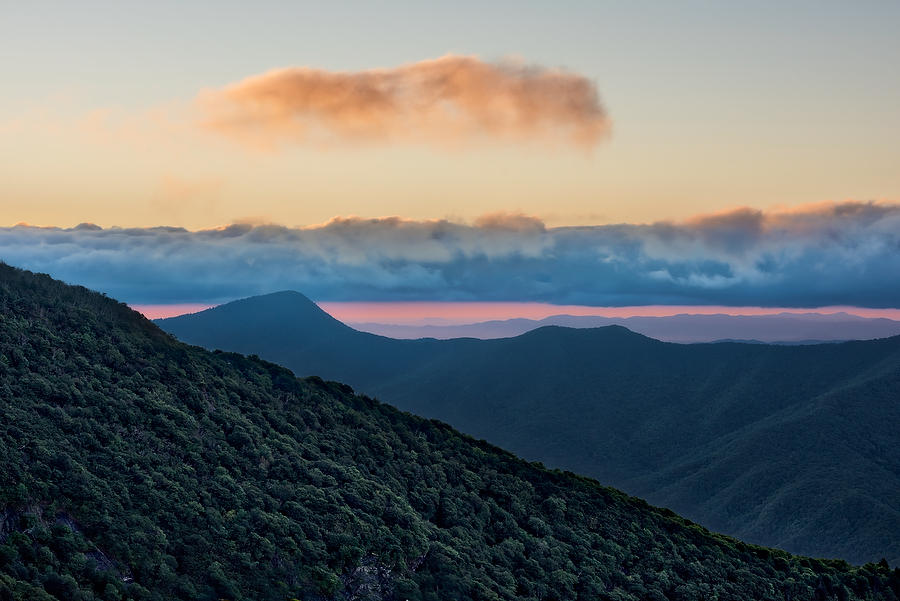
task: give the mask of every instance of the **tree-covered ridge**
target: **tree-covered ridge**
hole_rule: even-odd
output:
[[[900,360],[900,338],[800,346],[722,343],[685,345],[660,342],[617,326],[588,329],[545,327],[510,339],[397,340],[356,331],[333,319],[298,292],[282,292],[236,301],[202,312],[159,321],[161,326],[185,342],[258,356],[290,368],[296,373],[340,380],[363,392],[417,415],[439,419],[468,434],[485,439],[524,458],[587,475],[739,539],[815,557],[836,557],[860,564],[885,558],[893,565],[900,565]]]
[[[717,536],[672,514],[573,474],[546,470],[435,422],[418,418],[353,393],[348,387],[315,379],[297,380],[288,370],[252,357],[209,352],[177,342],[123,305],[92,292],[0,264],[0,599],[430,599],[895,599],[900,592],[900,571],[872,563],[856,569],[843,562],[802,558]]]

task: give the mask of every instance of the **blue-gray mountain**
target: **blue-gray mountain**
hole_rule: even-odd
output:
[[[299,374],[338,379],[410,412],[447,421],[459,430],[507,448],[529,459],[585,474],[672,509],[708,527],[758,543],[813,556],[838,557],[859,563],[885,557],[900,562],[900,337],[835,344],[791,346],[727,343],[682,345],[660,342],[616,326],[592,329],[541,328],[517,337],[492,340],[396,340],[357,331],[331,318],[299,293],[285,292],[238,301],[199,313],[160,321],[160,326],[183,340],[210,348],[252,353],[287,366]]]
[[[835,313],[783,313],[768,315],[687,314],[667,316],[636,316],[623,318],[596,316],[557,315],[538,320],[520,318],[454,325],[402,325],[378,323],[349,323],[355,329],[394,338],[413,339],[429,337],[444,339],[467,337],[484,338],[499,338],[516,336],[547,325],[581,328],[621,325],[635,332],[660,340],[686,343],[728,341],[762,342],[782,344],[805,344],[882,338],[900,335],[900,321],[884,318],[870,318],[839,312]]]

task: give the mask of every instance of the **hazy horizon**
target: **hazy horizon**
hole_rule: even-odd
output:
[[[345,302],[317,301],[319,308],[338,320],[351,326],[378,325],[423,326],[471,325],[487,322],[519,319],[536,320],[560,316],[592,316],[613,318],[690,316],[697,315],[748,316],[803,315],[830,316],[843,314],[870,319],[881,318],[900,321],[900,309],[877,309],[847,306],[807,307],[754,307],[662,305],[619,307],[600,307],[543,303],[484,302]],[[175,304],[145,305],[135,304],[130,307],[150,319],[162,319],[195,313],[220,306],[220,304],[176,303]]]

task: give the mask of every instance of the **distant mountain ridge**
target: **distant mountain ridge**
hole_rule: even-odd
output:
[[[859,562],[884,557],[900,563],[900,388],[900,337],[869,341],[803,346],[728,343],[683,345],[660,342],[616,325],[586,330],[547,325],[517,337],[497,339],[398,340],[356,331],[324,316],[318,307],[298,293],[280,293],[242,300],[238,312],[230,304],[196,314],[158,321],[162,328],[190,343],[261,356],[288,366],[297,373],[345,381],[364,392],[418,414],[441,419],[467,433],[505,447],[529,459],[583,473],[673,509],[707,526],[759,543],[817,556],[836,556]],[[328,331],[307,329],[306,323],[330,324]]]
[[[486,339],[516,336],[541,326],[554,325],[577,328],[603,327],[609,325],[621,325],[631,330],[663,341],[687,343],[731,340],[786,344],[807,344],[851,340],[866,340],[900,335],[900,321],[883,318],[868,318],[843,312],[833,313],[784,313],[765,315],[685,314],[658,317],[650,316],[615,317],[556,315],[537,320],[519,318],[464,324],[426,325],[412,325],[366,322],[348,323],[353,329],[400,339],[433,338],[444,339],[471,337]]]

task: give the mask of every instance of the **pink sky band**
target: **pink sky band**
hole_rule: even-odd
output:
[[[575,305],[558,305],[542,303],[502,302],[318,302],[319,306],[337,319],[347,323],[424,324],[460,324],[517,318],[540,319],[554,315],[593,315],[611,317],[650,316],[666,316],[684,314],[762,315],[784,313],[831,313],[844,312],[868,318],[884,318],[900,320],[900,308],[869,308],[846,306],[833,306],[807,308],[658,305],[618,307],[599,307]],[[204,310],[216,305],[192,303],[176,304],[138,304],[131,307],[151,319],[170,317]]]

